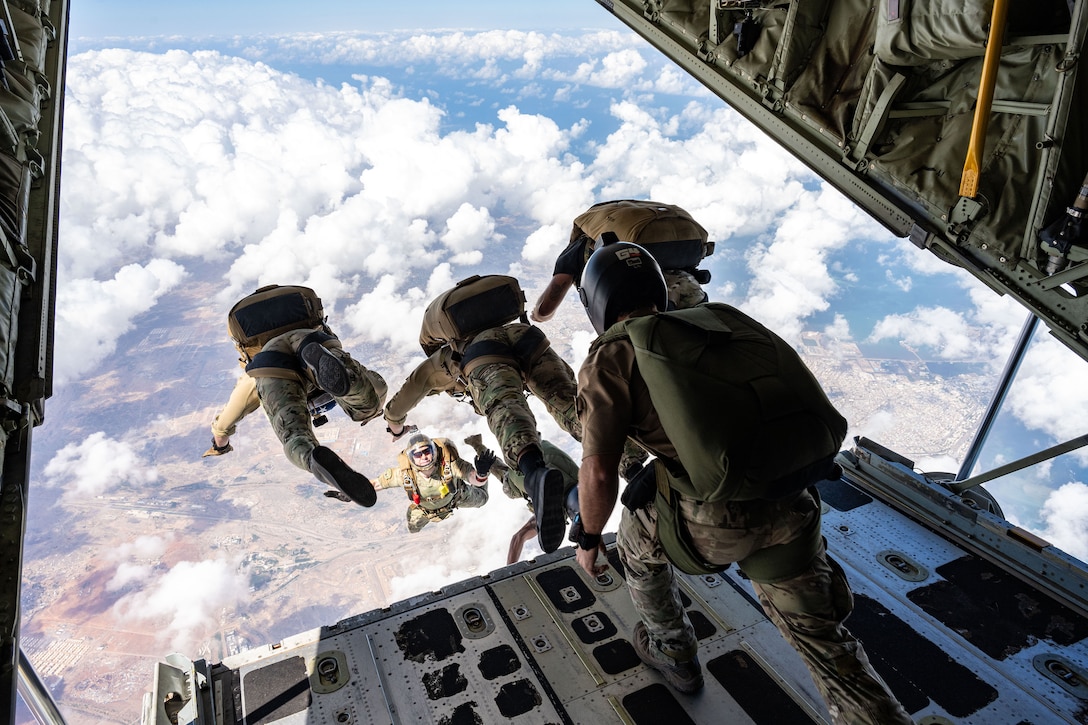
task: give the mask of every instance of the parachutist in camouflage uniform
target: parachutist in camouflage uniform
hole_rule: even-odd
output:
[[[562,473],[546,464],[535,418],[526,399],[526,390],[539,398],[560,427],[579,440],[582,434],[574,404],[577,386],[572,368],[553,350],[542,330],[523,322],[493,322],[518,318],[519,311],[508,302],[515,298],[524,318],[524,297],[516,280],[499,274],[466,279],[431,302],[425,313],[420,335],[421,346],[430,356],[448,346],[452,377],[463,381],[477,412],[485,416],[508,466],[524,475],[524,490],[534,505],[539,540],[545,552],[555,551],[565,534]],[[419,400],[430,392],[424,375],[412,374],[394,399]],[[453,318],[465,321],[489,320],[466,332],[450,332],[462,329]],[[495,299],[507,300],[507,307],[490,318]]]
[[[548,440],[541,441],[545,462],[550,466],[560,471],[563,477],[563,487],[564,507],[568,516],[575,517],[578,511],[578,498],[577,487],[579,470],[577,465],[572,458]],[[491,473],[502,482],[503,492],[508,498],[529,500],[524,488],[524,478],[520,472],[497,461],[491,468]],[[524,543],[537,535],[535,515],[511,537],[507,563],[511,564],[519,560]],[[483,444],[481,435],[476,434],[465,438],[465,443],[471,445],[478,454],[488,450]],[[532,510],[531,501],[528,507]]]
[[[666,282],[669,301],[674,308],[685,309],[707,301],[707,296],[701,285],[710,281],[709,271],[695,269],[699,261],[713,252],[714,244],[708,241],[708,232],[679,206],[641,200],[619,200],[596,204],[575,218],[569,244],[557,258],[552,277],[529,316],[536,322],[544,322],[551,319],[571,287],[580,284],[582,273],[592,253],[609,234],[616,240],[638,243],[660,262]]]
[[[234,450],[229,441],[241,419],[262,406],[289,461],[361,505],[372,506],[376,500],[375,490],[366,476],[352,469],[330,449],[319,444],[314,434],[307,400],[324,392],[353,420],[364,424],[381,413],[387,391],[384,378],[352,359],[326,325],[316,328],[306,327],[290,330],[272,338],[255,353],[242,352],[246,375],[240,377],[227,405],[217,416],[212,425],[213,442],[205,457],[222,455]]]
[[[431,521],[440,521],[449,517],[456,508],[473,508],[483,506],[488,500],[488,475],[495,461],[495,454],[484,447],[478,454],[473,465],[461,459],[452,442],[443,438],[432,439],[417,431],[411,435],[407,446],[399,457],[398,465],[385,470],[374,483],[377,489],[402,488],[411,502],[407,511],[409,533],[417,533]]]
[[[770,486],[789,479],[790,487],[781,497],[701,500],[683,493],[673,482],[678,461],[691,487],[693,455],[681,462],[676,448],[682,434],[697,443],[725,433],[713,420],[691,420],[692,431],[673,428],[672,436],[666,434],[661,420],[684,418],[658,409],[652,402],[645,369],[640,371],[628,327],[613,324],[655,314],[666,302],[664,281],[655,262],[634,244],[609,244],[596,252],[585,270],[580,294],[599,337],[592,345],[579,373],[579,407],[585,432],[579,489],[584,532],[577,551],[578,563],[593,577],[607,568],[596,564],[601,532],[615,504],[618,492],[616,469],[626,436],[631,435],[659,457],[652,470],[669,481],[676,510],[653,484],[654,497],[624,509],[616,541],[633,602],[641,620],[634,630],[634,645],[639,657],[681,692],[696,692],[703,684],[696,637],[682,605],[672,563],[691,555],[674,542],[685,532],[697,558],[719,569],[735,561],[751,580],[765,612],[807,665],[836,725],[905,725],[912,721],[869,662],[861,643],[842,624],[853,608],[852,594],[842,568],[828,556],[820,532],[820,507],[813,484],[835,468],[809,479],[809,468],[763,485]],[[783,456],[800,455],[807,441],[784,440]],[[823,442],[810,447],[822,452]]]

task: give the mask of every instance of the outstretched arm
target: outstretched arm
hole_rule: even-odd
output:
[[[391,434],[395,431],[400,432],[406,421],[409,413],[424,398],[434,392],[447,389],[453,385],[454,380],[444,368],[441,359],[442,351],[439,350],[420,363],[407,377],[401,387],[387,403],[384,409],[384,417],[389,425]]]
[[[584,531],[588,534],[601,534],[614,508],[617,499],[619,487],[618,474],[619,455],[611,454],[590,455],[583,459],[579,475],[579,497],[580,515]],[[592,576],[600,575],[607,567],[596,564],[598,549],[585,550],[578,546],[576,553],[578,562],[586,572]],[[603,550],[603,543],[597,548]]]
[[[573,284],[574,278],[570,274],[558,273],[553,276],[538,299],[534,308],[530,313],[530,318],[536,322],[545,322],[553,317],[558,307]]]
[[[257,393],[255,380],[246,373],[239,377],[227,403],[214,420],[211,426],[212,438],[212,447],[203,454],[204,457],[222,455],[233,450],[229,443],[229,437],[235,433],[237,423],[258,408],[260,403]]]

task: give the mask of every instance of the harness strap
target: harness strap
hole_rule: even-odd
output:
[[[311,343],[315,342],[323,344],[328,341],[338,339],[337,337],[320,330],[316,330],[302,339],[296,349],[300,352]]]
[[[462,371],[466,375],[477,366],[475,363],[485,357],[496,357],[508,359],[518,367],[524,376],[540,356],[550,347],[550,343],[543,331],[534,326],[530,326],[517,342],[512,345],[501,341],[489,339],[471,342],[465,349],[460,363]]]
[[[301,365],[296,355],[277,351],[261,351],[255,355],[245,368],[246,372],[253,377],[261,377],[264,370],[283,370],[298,374],[302,373]],[[263,376],[280,377],[276,375],[263,375]]]

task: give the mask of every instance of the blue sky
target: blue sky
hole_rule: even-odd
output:
[[[412,2],[384,2],[340,0],[313,3],[279,0],[187,0],[180,2],[161,0],[75,0],[71,10],[71,32],[74,37],[96,38],[141,35],[183,35],[192,36],[334,31],[351,30],[368,32],[423,28],[492,29],[553,29],[616,28],[621,24],[593,0],[555,0],[546,4],[501,0],[473,0],[469,2],[448,2],[441,0],[420,0]]]

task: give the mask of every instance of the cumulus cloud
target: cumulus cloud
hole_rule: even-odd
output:
[[[71,443],[63,447],[45,466],[45,485],[64,488],[64,497],[69,499],[93,497],[107,493],[123,485],[143,487],[160,479],[155,467],[144,462],[141,454],[128,443],[110,438],[103,432],[96,432],[79,443]]]
[[[248,598],[249,573],[240,567],[238,562],[225,559],[197,561],[181,561],[156,579],[147,580],[146,587],[120,597],[112,610],[118,619],[150,620],[158,623],[163,636],[176,651],[191,651],[216,628],[219,610],[233,608]]]
[[[134,318],[152,307],[157,299],[178,284],[186,276],[181,266],[168,260],[154,259],[145,265],[129,264],[122,267],[109,279],[101,282],[85,278],[69,280],[59,286],[57,293],[55,379],[60,383],[77,378],[93,369],[116,350],[117,337],[134,328]]]
[[[1083,561],[1088,562],[1088,486],[1080,482],[1070,482],[1061,486],[1050,494],[1042,508],[1041,514],[1045,522],[1044,536],[1059,548]]]
[[[909,314],[891,315],[880,320],[869,337],[873,342],[888,339],[897,339],[910,346],[927,348],[942,358],[952,360],[975,359],[983,349],[977,327],[970,324],[963,313],[943,307],[918,308]]]
[[[112,549],[110,553],[110,558],[121,561],[128,559],[151,560],[156,560],[164,554],[169,543],[173,540],[173,535],[170,531],[162,535],[142,535],[129,542],[124,542]]]
[[[574,36],[496,31],[488,33],[285,36],[230,41],[218,51],[152,53],[117,50],[84,52],[70,60],[65,143],[65,181],[64,224],[57,336],[57,379],[74,380],[93,371],[116,348],[118,338],[200,263],[222,269],[222,305],[262,284],[296,281],[319,289],[335,329],[389,347],[389,366],[406,372],[419,357],[417,336],[423,309],[432,297],[470,273],[508,265],[528,289],[539,289],[568,238],[572,217],[593,203],[614,198],[651,198],[683,205],[707,228],[719,249],[706,263],[716,276],[711,292],[738,304],[790,340],[819,316],[828,335],[865,338],[854,311],[834,308],[841,287],[869,273],[852,260],[877,248],[902,269],[889,284],[917,290],[923,279],[938,273],[967,290],[968,274],[891,239],[883,229],[749,124],[653,53],[630,33],[590,33]],[[1025,313],[976,283],[963,310],[934,304],[896,309],[873,325],[870,341],[897,339],[946,359],[1000,359]],[[1026,374],[1033,383],[1010,397],[1015,411],[1032,425],[1065,435],[1088,396],[1067,363],[1042,352]],[[448,102],[447,78],[473,79],[471,84],[504,94],[480,95],[472,119],[458,118]],[[69,460],[87,455],[74,443],[56,456],[53,476],[78,490],[104,491],[117,483],[82,481]],[[335,85],[275,69],[280,62],[360,68],[351,80]],[[441,397],[419,407],[420,420],[468,426],[472,416]],[[553,343],[576,368],[592,336],[582,318]],[[384,65],[412,75],[425,65],[434,78],[413,93],[380,75]],[[135,583],[149,562],[133,559],[117,576],[118,587]],[[1034,403],[1056,384],[1076,408]],[[532,112],[528,98],[544,99],[559,111]],[[691,102],[660,102],[660,93],[685,93]],[[869,423],[877,430],[897,425],[876,415]]]

